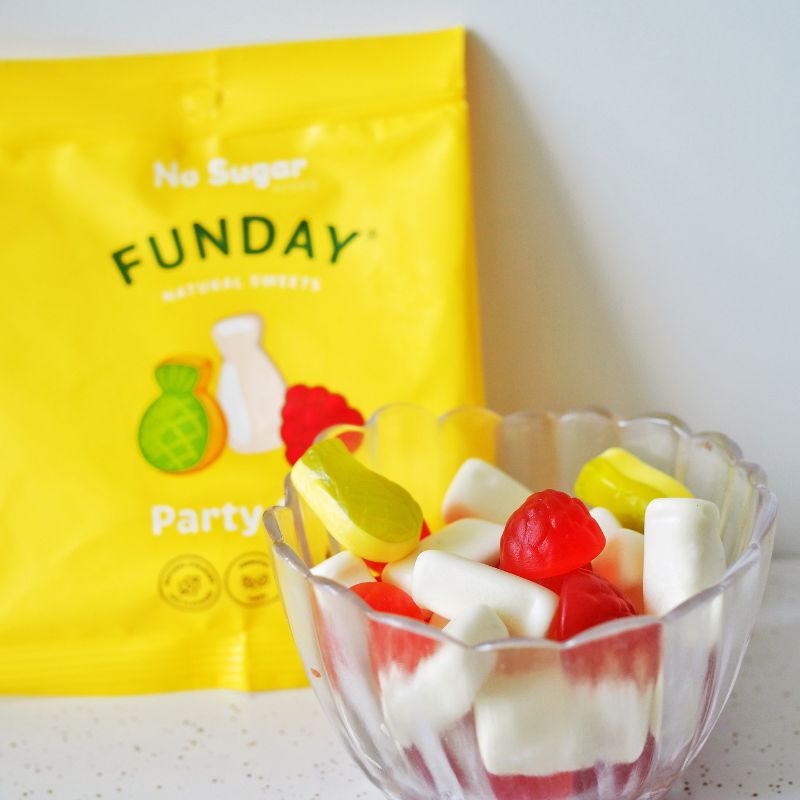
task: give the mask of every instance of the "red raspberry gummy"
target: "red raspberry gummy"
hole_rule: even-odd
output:
[[[370,619],[368,627],[370,658],[376,676],[388,670],[398,669],[407,674],[412,674],[418,667],[420,663],[436,652],[440,645],[436,640],[409,630]]]
[[[564,575],[559,575],[546,578],[539,578],[536,582],[557,594],[560,594],[563,582],[566,576],[573,573],[567,573]],[[580,568],[592,572],[594,571],[590,562]]]
[[[534,581],[564,574],[580,568],[593,560],[605,547],[605,538],[600,527],[580,500],[560,491],[549,489],[531,495],[508,519],[501,538],[500,568],[504,570]]]
[[[544,776],[506,775],[502,776],[486,773],[494,796],[497,800],[542,800],[567,800],[572,797],[573,781],[573,773],[563,772]]]
[[[364,418],[359,411],[349,406],[343,395],[333,393],[321,386],[311,387],[296,383],[287,390],[282,413],[281,437],[286,446],[286,458],[292,466],[311,445],[318,434],[327,428],[337,424],[364,425]],[[361,437],[354,438],[352,434],[343,434],[341,437],[350,450],[356,448]]]
[[[436,642],[418,634],[373,620],[369,620],[370,650],[370,658],[376,675],[393,666],[397,667],[408,673],[413,673],[420,661],[432,654],[437,646]],[[350,590],[358,594],[373,610],[407,617],[423,622],[427,621],[425,614],[405,591],[392,585],[379,582],[369,581],[352,586]]]
[[[562,641],[566,640],[589,628],[611,620],[636,614],[635,608],[620,590],[603,577],[587,570],[579,569],[565,576],[562,583],[559,598],[559,603],[549,633],[550,638]]]
[[[406,592],[392,584],[370,581],[353,585],[350,590],[357,594],[372,608],[377,611],[409,617],[424,622],[425,617],[423,612]]]

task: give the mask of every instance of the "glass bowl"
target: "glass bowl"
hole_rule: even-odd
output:
[[[662,797],[702,747],[733,688],[763,595],[773,546],[776,503],[760,467],[743,461],[738,446],[719,433],[692,434],[679,420],[665,414],[624,419],[596,408],[558,414],[518,413],[503,417],[483,408],[460,408],[439,418],[419,407],[396,404],[380,411],[362,428],[334,429],[322,435],[345,435],[363,463],[404,485],[418,500],[433,530],[441,524],[439,506],[446,486],[465,457],[477,456],[496,464],[534,491],[552,487],[570,492],[581,464],[610,446],[619,445],[684,482],[694,494],[719,505],[728,570],[720,582],[661,617],[629,617],[597,626],[564,643],[518,637],[468,647],[429,625],[373,611],[354,593],[308,570],[339,548],[287,480],[285,503],[264,513],[282,599],[308,678],[323,707],[368,778],[390,798],[401,800],[465,799],[544,800],[627,800]]]

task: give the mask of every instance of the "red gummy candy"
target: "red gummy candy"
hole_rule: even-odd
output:
[[[564,578],[571,573],[567,573],[547,578],[541,578],[536,581],[539,584],[549,589],[555,593],[560,594]],[[589,563],[580,568],[590,572],[594,572],[590,561]]]
[[[636,614],[635,608],[620,590],[603,577],[583,569],[579,569],[565,576],[561,588],[558,605],[548,636],[560,641],[566,640],[589,628],[611,620]]]
[[[369,581],[353,585],[350,589],[361,597],[370,607],[376,611],[404,616],[424,622],[425,617],[423,612],[406,592],[392,584]]]
[[[385,567],[387,562],[380,562],[363,559],[368,568],[375,574],[378,580],[381,578],[383,570]],[[430,530],[424,519],[421,528],[420,541],[430,535]]]
[[[281,437],[286,446],[286,458],[292,466],[311,445],[318,434],[327,428],[338,424],[363,425],[365,420],[359,411],[349,406],[343,395],[332,393],[322,386],[312,387],[298,384],[290,387],[286,393],[282,414]],[[360,442],[360,436],[345,433],[341,437],[350,450],[355,449]]]
[[[534,581],[565,574],[581,567],[599,555],[605,545],[605,538],[600,527],[580,500],[560,491],[549,489],[531,495],[508,519],[501,538],[500,568]]]
[[[376,677],[387,669],[397,667],[408,673],[413,673],[420,661],[432,654],[438,646],[437,642],[415,632],[376,620],[369,619],[370,657]],[[423,622],[427,621],[425,614],[405,591],[391,584],[369,581],[352,586],[350,590],[357,594],[372,608],[377,611],[404,616]]]
[[[498,800],[552,800],[565,800],[576,795],[572,795],[573,785],[573,773],[566,772],[542,776],[507,775],[501,776],[487,773],[493,796]]]
[[[388,670],[398,669],[408,674],[413,674],[420,662],[426,659],[436,652],[440,645],[436,640],[406,629],[370,619],[369,624],[370,658],[376,677]]]
[[[643,626],[619,632],[610,637],[602,637],[563,651],[562,662],[565,672],[571,680],[598,683],[606,681],[633,680],[640,689],[651,687],[657,682],[660,672],[662,653],[662,630],[660,620],[651,617],[649,622],[643,619]]]

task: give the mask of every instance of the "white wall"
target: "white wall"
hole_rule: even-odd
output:
[[[660,409],[682,416],[694,429],[721,429],[739,442],[747,456],[765,466],[782,504],[779,549],[800,553],[800,494],[794,482],[800,467],[800,313],[800,101],[800,2],[715,0],[544,2],[413,0],[392,3],[367,0],[268,2],[261,0],[137,0],[124,5],[103,0],[0,0],[0,56],[37,56],[181,49],[239,43],[422,30],[464,23],[474,34],[469,55],[473,114],[475,187],[488,396],[497,409],[567,407],[596,402],[628,414]]]

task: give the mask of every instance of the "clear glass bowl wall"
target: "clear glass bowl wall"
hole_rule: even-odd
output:
[[[748,643],[764,590],[773,545],[776,502],[759,467],[743,461],[738,447],[721,433],[691,434],[678,419],[659,415],[624,420],[596,408],[559,414],[519,413],[503,417],[485,409],[464,408],[438,418],[418,407],[398,405],[379,411],[364,428],[346,429],[360,442],[356,454],[367,466],[401,483],[418,499],[433,530],[441,524],[439,508],[446,485],[464,459],[474,455],[496,464],[534,491],[550,487],[570,491],[581,464],[612,445],[619,445],[684,482],[696,496],[714,501],[720,508],[728,570],[721,582],[662,617],[627,617],[590,630],[563,644],[542,640],[510,639],[467,648],[431,626],[371,611],[356,595],[325,579],[312,576],[307,568],[337,550],[336,544],[286,481],[286,504],[265,513],[285,609],[311,685],[357,763],[387,797],[399,799],[618,800],[662,797],[703,745],[730,693]]]

